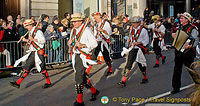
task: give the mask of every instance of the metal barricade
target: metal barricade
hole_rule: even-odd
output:
[[[121,53],[123,49],[123,47],[127,46],[126,45],[126,42],[125,35],[120,35],[122,34],[118,35],[112,36],[110,47],[111,58],[120,58],[121,57]]]
[[[23,42],[17,43],[17,41],[10,41],[8,42],[0,42],[0,70],[3,69],[9,68],[9,67],[14,65],[15,61],[25,55],[27,50],[29,49],[28,45],[25,45],[27,44]],[[45,58],[46,65],[47,64],[55,64],[60,63],[67,62],[68,56],[68,46],[67,44],[68,40],[66,37],[66,39],[48,40],[46,41],[45,46],[45,54],[49,55]],[[23,63],[22,63],[17,66],[22,66],[25,64]]]
[[[68,56],[68,46],[67,44],[68,40],[67,38],[65,39],[49,40],[46,41],[45,48],[45,53],[49,56],[46,58],[45,59],[46,64],[55,64],[65,62],[67,62]]]
[[[17,41],[12,41],[8,42],[0,42],[0,48],[3,48],[3,50],[4,51],[0,52],[0,69],[4,69],[9,67],[10,65],[13,66],[16,60],[27,54],[26,52],[28,49],[28,45],[25,45],[27,44],[23,42],[17,43]],[[68,40],[68,38],[65,39],[49,40],[46,41],[44,48],[46,56],[47,55],[48,55],[45,59],[45,63],[48,64],[55,64],[60,63],[67,62],[69,56],[68,52],[68,48],[69,48],[67,44]],[[124,35],[120,35],[116,36],[112,36],[111,44],[110,45],[110,49],[111,57],[114,58],[119,58],[121,55],[122,48],[126,45],[126,39],[124,39]],[[22,63],[18,66],[22,66],[25,64],[23,63]]]
[[[24,52],[23,48],[24,50],[25,43],[17,43],[17,41],[10,41],[8,42],[0,42],[0,70],[1,68],[5,68],[9,67],[14,64],[15,61],[21,57],[22,57],[23,53],[24,54],[23,50]]]

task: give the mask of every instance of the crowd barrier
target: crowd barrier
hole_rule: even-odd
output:
[[[28,50],[28,46],[27,44],[23,42],[17,43],[17,41],[11,41],[7,42],[0,42],[0,48],[3,48],[3,51],[0,52],[0,70],[2,69],[9,68],[9,67],[14,65],[15,61],[25,55],[27,50]],[[64,38],[66,39],[48,40],[46,41],[44,49],[47,56],[45,59],[45,62],[47,65],[63,63],[68,61],[69,56],[68,52],[69,48],[67,42],[68,42],[68,38]],[[110,49],[111,57],[114,58],[118,58],[121,56],[120,54],[122,50],[122,48],[126,45],[126,41],[125,36],[121,35],[116,35],[118,36],[112,36],[110,44]],[[26,63],[22,63],[18,66],[22,66]]]
[[[120,58],[121,57],[121,53],[123,49],[123,46],[124,48],[127,44],[126,43],[127,37],[124,37],[126,36],[119,34],[121,35],[117,35],[111,36],[111,38],[110,42],[111,40],[110,44],[111,42],[110,47],[110,51],[111,55],[110,53],[111,57],[112,58]]]
[[[11,41],[7,42],[0,42],[0,70],[2,69],[9,68],[9,67],[14,65],[15,61],[25,55],[27,50],[28,50],[28,46],[27,44],[23,42],[17,43],[17,41]],[[55,64],[65,62],[67,62],[68,56],[68,46],[67,44],[68,38],[65,39],[49,40],[46,41],[44,49],[47,56],[45,59],[45,63],[48,64]],[[22,66],[25,64],[23,63],[22,63],[18,66]]]

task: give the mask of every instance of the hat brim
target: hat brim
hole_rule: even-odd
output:
[[[191,19],[188,18],[190,17],[188,17],[184,14],[179,14],[178,17],[181,17],[182,16],[189,20],[191,23]]]
[[[81,21],[85,19],[82,18],[72,18],[71,20],[72,22],[77,21]]]
[[[35,23],[31,23],[29,24],[23,24],[23,26],[33,25]]]
[[[142,21],[129,21],[132,23],[140,23]]]

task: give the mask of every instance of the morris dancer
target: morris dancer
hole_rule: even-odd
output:
[[[98,43],[98,45],[95,49],[92,55],[92,59],[95,60],[96,60],[99,53],[101,51],[103,55],[103,57],[105,61],[108,66],[108,70],[106,74],[106,76],[108,76],[112,74],[112,70],[111,67],[112,69],[111,62],[112,62],[110,57],[109,48],[109,43],[110,35],[112,34],[112,30],[110,25],[107,21],[102,19],[101,17],[101,13],[93,13],[92,15],[94,18],[96,22],[96,25],[94,27],[94,34]]]
[[[94,88],[91,83],[86,73],[86,69],[89,68],[88,64],[95,64],[97,63],[92,60],[91,59],[89,53],[90,53],[92,49],[94,49],[97,45],[97,44],[96,40],[89,27],[85,27],[87,26],[87,21],[84,25],[83,23],[84,17],[81,13],[75,13],[72,15],[72,19],[71,22],[73,23],[74,27],[71,32],[70,39],[68,43],[68,44],[73,46],[71,47],[72,53],[72,62],[73,68],[75,72],[75,77],[76,85],[75,85],[78,96],[76,101],[74,104],[74,106],[84,106],[83,97],[83,90],[84,86],[92,91],[92,96],[90,100],[92,101],[96,100],[96,97],[99,93],[99,91]]]
[[[163,38],[165,34],[165,29],[166,29],[162,23],[160,21],[161,19],[159,15],[154,15],[156,16],[153,16],[154,23],[149,25],[145,25],[143,26],[149,29],[152,29],[153,31],[153,50],[156,56],[156,64],[153,66],[154,68],[159,67],[159,59],[161,56],[162,60],[162,64],[164,64],[166,59],[166,56],[162,55],[161,50],[163,49],[160,49],[165,47],[164,44],[164,40]]]
[[[135,61],[138,63],[139,68],[142,73],[143,77],[141,83],[141,84],[148,83],[146,68],[147,64],[146,65],[146,60],[144,56],[145,53],[149,53],[147,52],[147,48],[145,47],[149,42],[149,40],[148,31],[140,25],[140,20],[142,20],[138,17],[134,17],[130,19],[130,22],[132,22],[132,26],[130,32],[130,38],[128,39],[129,49],[123,48],[122,57],[124,54],[128,54],[128,56],[125,68],[122,72],[122,76],[123,76],[120,82],[118,83],[116,83],[122,87],[125,87],[126,85],[126,81],[129,73],[130,73],[132,66]]]
[[[26,64],[22,67],[24,72],[22,76],[18,80],[14,82],[10,82],[11,85],[15,87],[20,88],[20,85],[22,81],[29,73],[32,68],[36,66],[37,70],[37,71],[42,73],[46,79],[46,83],[44,84],[43,88],[47,88],[51,86],[51,84],[48,73],[45,67],[45,63],[44,59],[45,59],[44,49],[45,39],[43,34],[41,30],[35,26],[34,25],[34,21],[30,19],[27,19],[23,24],[26,29],[28,29],[29,33],[29,35],[28,39],[26,39],[22,36],[23,37],[22,39],[23,41],[28,43],[29,45],[29,47],[28,54],[27,54],[15,62],[14,67],[16,67],[20,62],[25,61],[26,61]]]

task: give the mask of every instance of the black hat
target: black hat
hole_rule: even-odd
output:
[[[70,13],[66,12],[64,15],[64,17],[68,17],[66,16]]]
[[[53,17],[52,20],[53,23],[55,20],[59,20],[59,18],[57,17]]]

